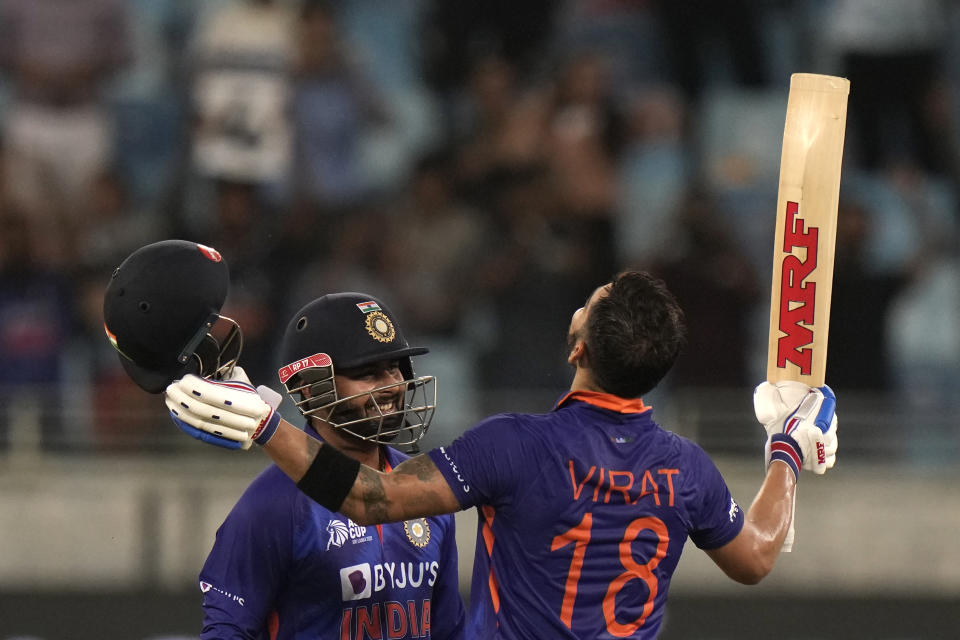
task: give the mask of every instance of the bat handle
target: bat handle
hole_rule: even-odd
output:
[[[796,487],[794,490],[791,506],[791,514],[789,527],[781,548],[781,552],[791,552],[795,537],[795,529],[794,522],[795,524],[796,501]]]

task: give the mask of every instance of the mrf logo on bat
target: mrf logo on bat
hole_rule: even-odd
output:
[[[817,266],[818,227],[807,228],[804,219],[799,216],[799,203],[787,200],[782,252],[786,254],[781,263],[779,330],[784,334],[777,340],[777,366],[783,368],[788,361],[796,365],[805,376],[811,373],[812,350],[811,346],[814,336],[811,327],[814,323],[816,292],[816,282],[806,280]]]

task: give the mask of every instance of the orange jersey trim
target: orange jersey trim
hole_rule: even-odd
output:
[[[500,604],[498,584],[493,569],[492,556],[494,541],[494,535],[492,531],[492,526],[495,513],[493,507],[485,504],[482,508],[482,514],[484,518],[484,522],[482,530],[482,535],[488,555],[491,557],[490,568],[490,574],[488,580],[492,605],[495,613],[499,613]]]
[[[597,407],[622,413],[642,413],[648,411],[653,407],[644,404],[642,398],[628,399],[605,393],[579,390],[581,391],[571,391],[561,398],[554,409],[558,409],[570,401],[582,401]]]
[[[390,473],[392,470],[392,466],[384,455],[384,473]],[[383,542],[382,524],[377,524],[376,528],[380,542],[382,548]]]

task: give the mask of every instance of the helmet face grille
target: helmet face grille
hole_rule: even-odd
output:
[[[201,341],[196,346],[186,357],[193,359],[196,366],[196,374],[202,377],[216,379],[230,379],[241,354],[243,345],[243,339],[242,332],[237,322],[230,318],[217,315],[217,327],[226,326],[226,334],[218,338],[212,330],[203,334]]]
[[[292,397],[296,394],[300,398],[294,402],[303,415],[309,418],[316,417],[328,423],[332,427],[364,441],[395,446],[412,446],[427,433],[436,408],[436,379],[432,376],[418,376],[339,399],[335,385],[332,365],[304,371],[286,384],[287,390]],[[400,402],[391,402],[387,408],[382,405],[384,395],[401,387]],[[358,414],[357,406],[366,407],[363,415]]]

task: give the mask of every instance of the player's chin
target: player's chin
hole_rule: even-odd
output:
[[[403,427],[405,423],[403,413],[396,413],[383,416],[373,416],[362,422],[352,425],[351,431],[358,437],[371,440],[375,439],[381,442],[388,442],[394,440],[396,435]]]

